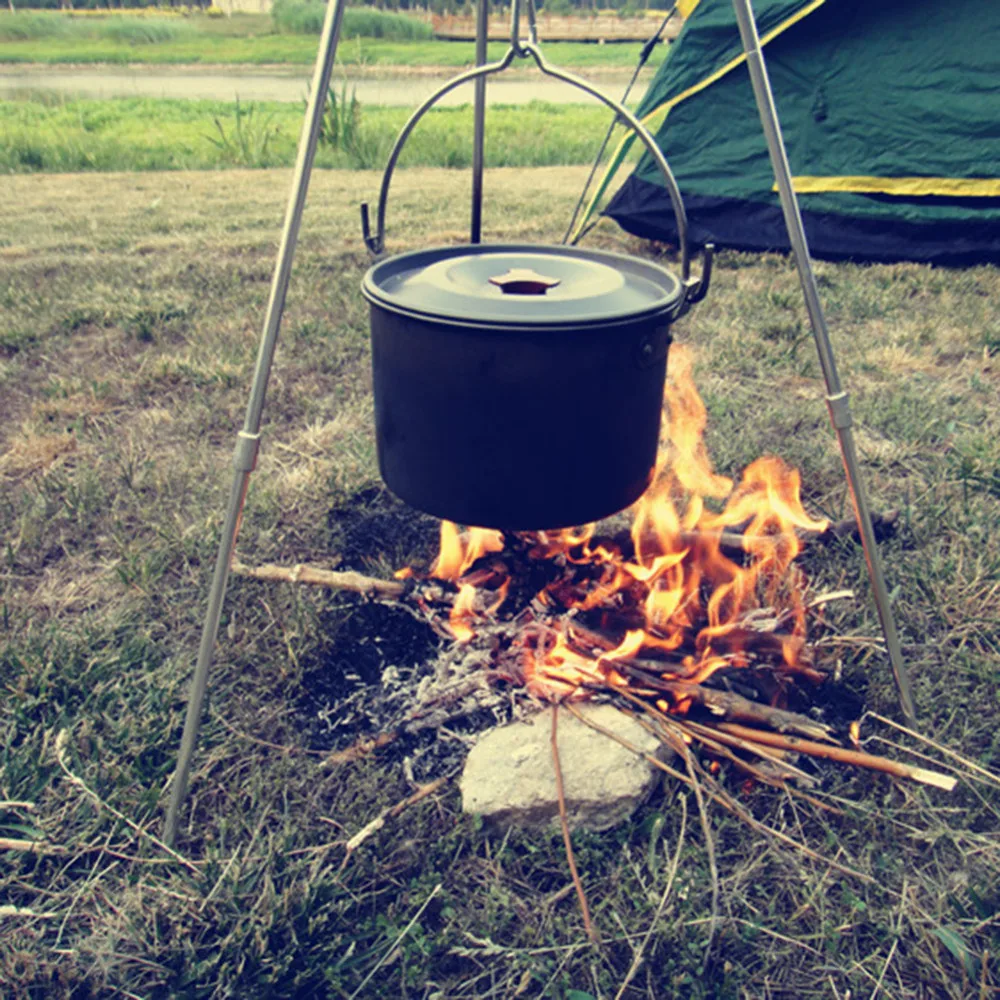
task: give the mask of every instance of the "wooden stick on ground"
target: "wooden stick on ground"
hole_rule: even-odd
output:
[[[374,751],[389,745],[399,738],[399,730],[390,730],[379,734],[374,737],[363,737],[344,749],[332,753],[322,761],[324,766],[331,767],[354,762]]]
[[[390,581],[366,576],[354,571],[334,571],[304,564],[288,567],[266,564],[254,568],[238,562],[234,562],[231,570],[234,575],[269,581],[310,584],[338,590],[347,590],[364,596],[397,599],[403,596],[407,589],[407,584],[401,581]]]
[[[53,845],[41,840],[6,838],[0,838],[0,851],[19,851],[40,854],[67,854],[67,849],[59,845]]]
[[[567,860],[578,899],[587,936],[592,943],[597,943],[597,938],[592,923],[586,896],[576,866],[568,824],[565,796],[557,739],[558,704],[552,703],[551,748],[559,809],[559,813]]]
[[[799,752],[816,757],[833,760],[837,762],[879,771],[898,777],[910,779],[951,792],[957,783],[957,778],[936,772],[883,758],[862,752],[810,741],[791,736],[747,727],[731,723],[721,722],[714,727],[722,732],[729,733],[748,741]]]
[[[451,775],[446,775],[418,787],[415,792],[394,806],[382,812],[349,839],[345,844],[345,854],[339,870],[342,872],[347,865],[355,851],[367,840],[386,825],[386,819],[398,817],[406,809],[438,791],[451,779]],[[319,850],[325,849],[327,845],[323,845]]]

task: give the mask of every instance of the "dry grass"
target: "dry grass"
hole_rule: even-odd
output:
[[[601,945],[585,941],[557,836],[496,835],[461,814],[453,788],[423,800],[358,849],[342,872],[343,842],[411,792],[398,764],[378,757],[331,771],[308,748],[292,706],[338,604],[320,595],[240,581],[232,586],[203,738],[175,859],[156,845],[165,784],[172,769],[207,584],[291,173],[253,173],[9,177],[0,191],[0,541],[0,838],[37,841],[34,850],[6,850],[0,881],[0,978],[4,996],[349,997],[615,997],[642,945],[646,950],[622,997],[990,998],[997,995],[1000,936],[1000,800],[995,786],[966,779],[951,797],[829,767],[822,792],[842,816],[725,779],[752,815],[876,881],[867,885],[773,843],[714,809],[710,812],[721,890],[721,917],[711,961],[703,966],[712,885],[701,833],[668,787],[629,827],[573,841]],[[925,734],[988,767],[999,768],[1000,425],[997,415],[1000,277],[996,271],[821,265],[821,289],[855,408],[874,506],[902,508],[904,528],[885,553]],[[333,497],[374,481],[365,311],[357,287],[365,266],[356,203],[377,191],[376,175],[350,172],[315,177],[265,417],[264,446],[239,545],[248,562],[333,558],[325,515]],[[812,510],[845,517],[845,491],[793,268],[779,258],[723,255],[711,294],[675,332],[698,349],[700,384],[711,413],[710,452],[727,473],[770,449],[801,465]],[[560,236],[584,170],[490,171],[484,228],[491,238],[542,239]],[[462,239],[466,224],[468,177],[424,169],[399,175],[388,218],[394,248]],[[865,600],[836,611],[846,682],[874,710],[893,716],[896,702],[885,664],[867,637],[878,634],[874,611]],[[820,586],[866,588],[860,552],[849,545],[808,563]],[[911,739],[869,719],[870,749],[901,754]],[[646,252],[608,227],[600,242]]]

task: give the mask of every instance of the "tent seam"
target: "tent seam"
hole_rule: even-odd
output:
[[[792,177],[794,190],[800,194],[813,194],[839,192],[923,197],[928,196],[955,197],[1000,197],[1000,178],[910,177],[903,176],[889,177],[850,175],[817,176],[803,175]],[[777,191],[777,185],[773,185],[771,191]]]

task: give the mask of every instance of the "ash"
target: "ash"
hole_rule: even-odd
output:
[[[365,739],[393,732],[399,737],[379,753],[382,760],[402,762],[408,777],[417,782],[429,781],[460,768],[477,733],[507,723],[523,712],[524,694],[493,666],[497,648],[507,644],[515,626],[508,622],[483,630],[471,643],[461,644],[439,634],[432,615],[404,604],[376,603],[353,597],[338,601],[331,614],[329,649],[304,671],[303,694],[296,706],[311,750],[340,752]]]

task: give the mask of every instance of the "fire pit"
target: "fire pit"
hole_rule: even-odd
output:
[[[947,788],[949,778],[842,747],[850,720],[813,710],[831,670],[809,633],[824,633],[823,607],[854,595],[845,591],[813,595],[796,559],[805,547],[850,528],[808,515],[801,501],[799,473],[774,455],[754,461],[735,482],[714,472],[703,439],[707,414],[691,378],[691,352],[677,349],[666,384],[664,432],[655,482],[633,508],[630,528],[623,519],[563,531],[506,533],[441,521],[439,553],[426,569],[403,568],[394,581],[304,567],[233,567],[238,574],[341,588],[406,606],[443,640],[437,658],[410,669],[411,685],[387,696],[377,729],[337,749],[343,760],[484,712],[474,728],[511,717],[500,706],[574,703],[608,697],[639,716],[676,753],[696,742],[711,756],[766,784],[813,783],[817,776],[794,761],[802,754],[862,765]]]

